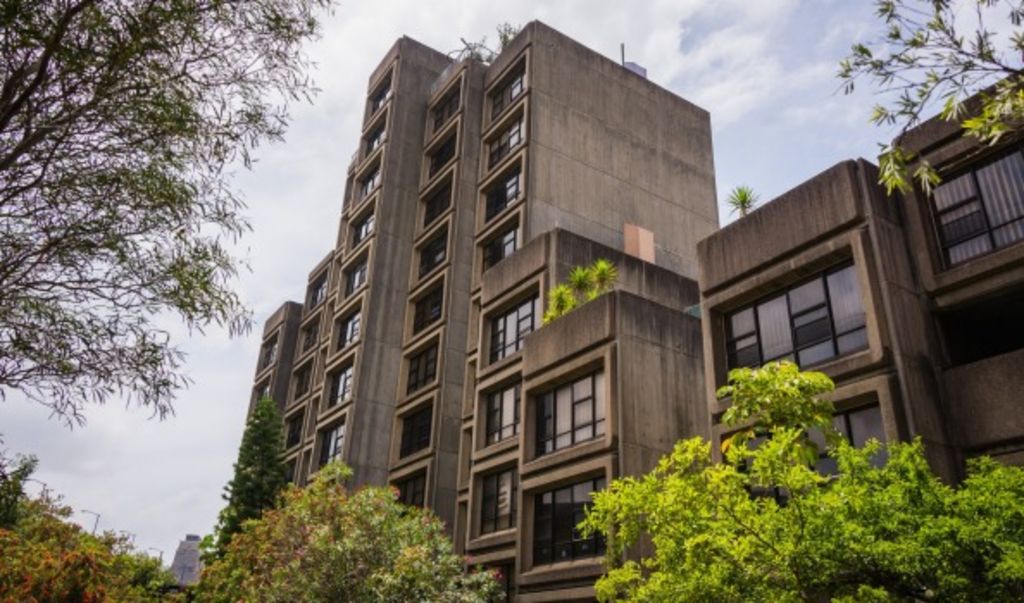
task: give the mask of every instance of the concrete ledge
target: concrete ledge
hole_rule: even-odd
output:
[[[1024,407],[1020,394],[1020,375],[1024,374],[1024,349],[1022,349],[946,370],[943,375],[943,381],[947,396],[951,428],[956,430],[960,445],[970,449],[980,451],[1004,441],[1024,437]]]

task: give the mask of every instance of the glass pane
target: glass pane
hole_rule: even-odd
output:
[[[865,316],[856,273],[853,266],[849,266],[828,275],[827,279],[833,322],[837,333],[842,334],[865,324]]]
[[[556,394],[557,398],[556,419],[556,433],[560,434],[565,433],[571,430],[572,410],[571,395],[571,391],[569,387],[558,388]]]
[[[833,357],[835,354],[833,347],[833,341],[830,339],[823,342],[804,349],[798,352],[798,360],[797,364],[801,367],[806,367],[816,364]]]
[[[729,320],[730,333],[730,337],[733,338],[749,333],[753,333],[754,329],[754,319],[753,308],[749,308],[732,315]]]
[[[821,308],[794,319],[795,327],[794,331],[795,343],[796,347],[802,347],[812,343],[831,338],[831,328],[825,308]]]
[[[973,178],[970,174],[966,174],[957,178],[944,183],[935,188],[934,195],[934,201],[936,208],[940,211],[951,207],[976,195],[976,191]]]
[[[574,404],[573,425],[576,427],[587,424],[588,425],[593,421],[592,402],[589,398],[581,403]]]
[[[844,354],[863,349],[867,347],[866,328],[861,328],[841,336],[837,340],[838,354]]]
[[[591,379],[589,376],[578,381],[573,384],[573,395],[576,400],[580,400],[584,398],[589,398],[592,392],[591,383]]]
[[[1024,160],[1020,153],[1014,153],[977,171],[978,184],[989,220],[994,227],[1024,216]]]
[[[792,351],[792,344],[786,295],[781,295],[758,306],[758,316],[764,359],[769,360],[782,356]]]
[[[574,442],[579,443],[588,440],[593,439],[594,435],[592,426],[588,424],[588,425],[575,429],[574,434]]]
[[[1024,220],[1019,220],[1000,227],[993,230],[993,236],[996,242],[996,247],[1002,247],[1019,240],[1024,239]]]
[[[991,241],[987,235],[980,236],[949,248],[947,252],[950,264],[956,264],[985,253],[992,249]]]
[[[862,446],[870,439],[875,439],[881,442],[886,442],[880,409],[877,405],[849,413],[852,441],[853,445],[858,447]]]
[[[941,239],[945,245],[953,244],[983,233],[987,230],[987,226],[985,217],[978,202],[972,202],[941,215],[940,220]]]
[[[593,382],[595,401],[594,399],[595,409],[595,421],[600,421],[604,419],[605,415],[605,401],[604,378],[603,372],[599,372],[593,376],[594,384]]]
[[[818,278],[794,289],[789,292],[790,312],[793,314],[798,314],[812,307],[825,303],[825,294],[822,280]]]

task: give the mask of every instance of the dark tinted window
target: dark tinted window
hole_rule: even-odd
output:
[[[414,310],[413,333],[418,333],[441,318],[443,303],[443,286],[438,286],[427,294],[416,303]]]
[[[585,512],[591,501],[591,493],[605,488],[604,478],[597,478],[536,495],[535,500],[534,533],[533,551],[535,564],[547,564],[603,554],[606,545],[602,537],[597,534],[586,538],[575,528],[585,517]]]
[[[490,361],[494,362],[519,351],[522,347],[526,335],[532,332],[539,323],[539,296],[535,296],[530,299],[518,304],[510,310],[491,319],[490,346]]]
[[[485,270],[496,264],[516,251],[518,242],[518,228],[514,227],[490,239],[483,247],[483,268]]]
[[[603,373],[599,371],[540,395],[537,399],[536,455],[539,456],[602,436],[605,432],[604,383]]]
[[[400,457],[404,457],[428,447],[430,443],[432,416],[432,407],[428,406],[404,418],[402,424],[402,433],[400,445]]]
[[[505,208],[519,197],[521,185],[520,169],[517,167],[514,171],[500,178],[486,193],[486,198],[485,221],[489,221],[502,212]]]
[[[509,469],[484,476],[482,480],[481,511],[481,519],[480,530],[481,534],[485,534],[514,527],[516,519],[518,479],[516,469]]]
[[[447,249],[447,229],[444,229],[421,249],[420,254],[419,276],[423,277],[445,261]]]
[[[486,442],[490,445],[517,435],[519,421],[520,383],[513,386],[487,394],[486,399]]]
[[[433,382],[436,375],[437,353],[437,345],[434,344],[411,358],[409,362],[409,367],[407,387],[407,393],[411,393]]]

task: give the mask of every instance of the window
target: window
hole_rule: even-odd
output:
[[[489,240],[483,247],[483,266],[484,270],[488,269],[516,251],[518,240],[518,228],[514,226],[513,227]]]
[[[407,387],[407,393],[410,394],[433,382],[436,376],[437,352],[437,344],[434,344],[410,358]]]
[[[522,348],[525,336],[534,330],[537,324],[540,310],[539,296],[535,296],[530,299],[517,305],[507,312],[491,319],[490,344],[490,362],[495,362],[513,354],[517,352]]]
[[[311,310],[319,305],[326,298],[327,288],[327,275],[323,274],[315,279],[307,291],[307,309]]]
[[[367,261],[364,260],[352,268],[346,274],[346,296],[351,295],[367,282]]]
[[[460,92],[457,85],[438,105],[432,112],[433,118],[433,129],[436,133],[460,108]]]
[[[330,396],[326,407],[330,408],[350,399],[352,392],[353,370],[353,365],[349,364],[331,376]]]
[[[392,92],[392,84],[391,77],[389,74],[372,95],[370,101],[370,115],[374,114],[390,99]]]
[[[518,431],[520,397],[521,387],[518,383],[513,386],[487,394],[486,401],[486,444],[496,443],[517,435]]]
[[[268,381],[257,388],[256,393],[256,400],[259,401],[270,397],[270,385]]]
[[[318,319],[306,327],[302,331],[302,351],[305,352],[315,347],[318,341],[319,335],[319,319]]]
[[[1019,150],[978,169],[948,181],[936,187],[932,199],[942,251],[947,265],[955,265],[971,258],[1024,239],[1024,157]]]
[[[605,432],[604,381],[603,372],[599,371],[540,395],[537,399],[537,408],[536,455],[539,456],[602,436]]]
[[[420,507],[424,506],[425,496],[425,473],[421,473],[401,481],[396,484],[399,492],[398,497],[398,501],[406,505]]]
[[[521,144],[522,138],[523,120],[520,118],[506,129],[498,138],[489,144],[489,160],[488,167],[492,168],[512,152],[511,151]]]
[[[298,370],[295,375],[295,385],[294,389],[295,393],[295,398],[298,399],[308,393],[310,389],[312,372],[312,365],[308,363]]]
[[[451,191],[452,193],[451,181],[447,182],[428,197],[425,202],[424,221],[422,226],[426,227],[436,219],[449,207],[451,200]]]
[[[381,146],[386,141],[386,124],[382,124],[370,133],[365,139],[365,155],[368,156]]]
[[[359,182],[359,199],[361,200],[367,198],[381,183],[381,170],[379,165],[374,167],[368,175]]]
[[[485,221],[489,221],[499,214],[507,207],[519,197],[521,186],[521,172],[518,166],[514,171],[504,176],[487,191],[486,196]]]
[[[493,119],[497,116],[507,107],[522,94],[525,88],[525,68],[520,68],[518,72],[511,76],[503,86],[491,95],[492,108],[491,117]]]
[[[414,309],[413,330],[414,334],[418,333],[428,326],[441,318],[443,303],[443,295],[444,291],[443,286],[438,286],[427,294],[417,302]]]
[[[570,486],[535,495],[533,558],[535,564],[545,564],[604,554],[605,544],[603,537],[596,534],[588,538],[582,537],[576,527],[584,518],[591,499],[590,494],[606,487],[604,477],[584,481]]]
[[[430,442],[433,406],[428,406],[409,415],[403,419],[400,447],[400,459],[428,447]]]
[[[957,366],[1008,353],[1024,347],[1024,313],[1020,312],[1024,305],[1024,287],[1019,286],[1009,290],[1004,290],[938,314],[944,350],[951,366]]]
[[[855,447],[861,447],[870,439],[875,439],[884,443],[886,439],[879,405],[874,405],[833,414],[833,425],[846,440]],[[812,439],[819,445],[819,458],[815,468],[824,475],[838,475],[838,469],[836,460],[827,456],[824,438],[819,432],[810,434]],[[878,467],[884,464],[887,458],[883,450],[872,458],[872,464]]]
[[[291,448],[299,444],[301,439],[304,416],[301,412],[288,420],[286,431],[286,448]]]
[[[508,469],[482,477],[481,515],[480,533],[485,534],[514,527],[516,523],[517,498],[518,482],[516,469]]]
[[[296,458],[292,460],[287,462],[285,471],[286,479],[286,483],[291,484],[296,483],[295,478],[298,463]]]
[[[453,134],[438,147],[429,157],[428,177],[432,177],[436,174],[451,161],[455,154],[457,137]]]
[[[444,230],[424,246],[420,251],[419,277],[423,277],[445,261],[447,249],[447,229]]]
[[[498,565],[488,566],[488,570],[496,573],[496,580],[501,584],[501,591],[504,595],[504,599],[498,596],[490,600],[495,602],[502,601],[508,602],[514,600],[514,582],[513,578],[515,567],[513,563]]]
[[[276,360],[277,354],[277,341],[275,340],[263,346],[260,353],[259,370],[262,370],[271,365]]]
[[[353,343],[359,338],[361,325],[361,312],[356,312],[339,321],[338,350],[342,349]]]
[[[343,422],[322,432],[321,439],[319,461],[319,466],[321,467],[335,460],[340,460],[342,456],[346,429],[346,424]]]
[[[353,226],[353,241],[352,246],[354,247],[358,245],[366,239],[373,232],[375,223],[375,214],[370,213]]]
[[[729,368],[760,365],[773,360],[794,359],[802,368],[867,347],[866,322],[854,266],[848,265],[824,273],[808,281],[727,316],[727,351]]]

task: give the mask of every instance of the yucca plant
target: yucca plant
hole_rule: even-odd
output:
[[[739,213],[741,217],[745,216],[756,207],[758,196],[750,186],[743,185],[735,187],[725,201],[732,209],[732,213]]]
[[[576,266],[572,268],[565,283],[560,284],[549,290],[547,308],[543,317],[543,323],[546,324],[581,305],[598,297],[612,290],[618,277],[616,266],[611,261],[602,258],[597,260],[589,266]]]
[[[591,299],[612,290],[618,277],[617,269],[614,263],[604,258],[599,258],[593,263],[589,269],[593,285],[593,294]]]
[[[576,293],[570,285],[564,284],[560,284],[552,288],[548,293],[548,301],[547,308],[542,319],[544,325],[559,317],[573,310],[579,303]]]

